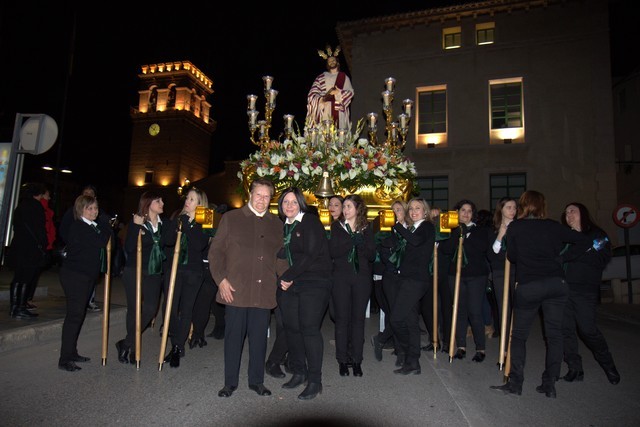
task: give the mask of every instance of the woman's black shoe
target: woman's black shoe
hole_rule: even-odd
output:
[[[354,363],[353,366],[353,375],[357,377],[361,377],[363,376],[363,372],[360,363]]]
[[[279,364],[267,360],[265,366],[265,372],[269,375],[275,378],[285,378],[286,376],[284,372],[281,369]]]
[[[454,356],[455,359],[464,359],[466,356],[466,350],[462,348],[458,348]]]
[[[564,381],[570,382],[577,381],[583,381],[584,379],[584,373],[583,371],[573,370],[570,369],[567,374],[563,377]]]
[[[77,366],[74,361],[67,361],[69,362],[65,362],[59,363],[59,369],[64,370],[71,372],[78,370],[81,370],[81,367]]]
[[[500,386],[490,386],[490,389],[498,390],[504,392],[504,394],[512,394],[521,395],[522,393],[522,387],[521,385],[517,385],[511,382],[508,382]]]
[[[299,386],[305,383],[306,381],[306,376],[301,374],[294,374],[290,380],[282,385],[282,388],[289,389],[297,388]]]
[[[192,349],[196,347],[197,346],[201,348],[207,345],[207,341],[203,338],[191,338],[193,339],[189,340],[189,348]]]
[[[557,396],[555,386],[553,383],[544,383],[539,386],[536,387],[536,391],[539,393],[545,393],[546,397],[552,398],[556,398]]]
[[[303,400],[310,400],[316,397],[317,395],[322,393],[322,384],[318,383],[309,383],[305,389],[303,391],[298,397],[298,399]]]
[[[125,344],[124,340],[121,340],[116,343],[116,345],[119,363],[129,363],[130,350]]]
[[[349,369],[347,363],[339,363],[339,372],[340,376],[349,376]]]
[[[180,363],[181,351],[178,345],[174,345],[170,353],[165,357],[164,362],[169,362],[170,367],[179,367]]]
[[[477,351],[472,359],[475,363],[476,362],[480,363],[484,361],[486,356],[484,352],[482,352],[478,351],[478,353]]]

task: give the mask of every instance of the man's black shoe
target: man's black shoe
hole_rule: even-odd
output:
[[[250,384],[249,387],[251,390],[255,391],[258,395],[263,396],[269,396],[273,393],[264,386],[264,384]]]
[[[226,385],[218,392],[218,396],[221,397],[230,397],[237,388],[236,386],[226,386]]]

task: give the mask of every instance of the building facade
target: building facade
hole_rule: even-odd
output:
[[[402,111],[402,100],[412,99],[414,107],[404,153],[416,163],[421,194],[434,205],[443,209],[451,208],[460,199],[471,199],[482,209],[492,210],[501,196],[517,197],[526,189],[536,190],[546,194],[550,218],[559,219],[565,204],[574,201],[583,202],[612,237],[616,235],[612,214],[617,202],[609,38],[608,6],[605,0],[504,0],[476,2],[397,15],[339,23],[337,33],[349,66],[357,94],[352,104],[352,118],[365,117],[373,106],[381,106],[380,99],[387,77],[395,78],[392,108],[396,110],[391,117]]]

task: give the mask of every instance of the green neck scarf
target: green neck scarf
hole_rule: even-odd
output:
[[[358,273],[359,269],[359,264],[357,247],[355,243],[355,235],[357,234],[352,231],[350,226],[346,221],[345,223],[346,229],[350,236],[353,244],[348,256],[348,261],[353,267],[355,273]]]
[[[397,270],[399,269],[401,264],[404,257],[405,252],[407,243],[406,239],[399,233],[394,229],[392,229],[398,240],[398,243],[394,249],[393,249],[389,259],[390,262],[393,263]],[[409,230],[413,232],[414,227],[412,225]]]
[[[100,247],[100,261],[101,265],[100,272],[102,273],[106,273],[107,271],[107,266],[106,251],[104,247]],[[97,234],[101,234],[101,230],[94,224],[91,224],[91,226]]]
[[[153,240],[153,244],[150,255],[148,267],[148,275],[157,275],[162,273],[162,263],[166,258],[165,254],[161,251],[160,244],[162,223],[158,223],[158,229],[155,233],[151,224],[152,223],[148,222],[145,225],[148,230],[151,234]]]
[[[290,249],[291,236],[292,232],[299,222],[300,221],[296,220],[290,224],[285,222],[284,229],[284,247],[289,266],[293,265],[292,257]]]

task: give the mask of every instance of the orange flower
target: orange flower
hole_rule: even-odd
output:
[[[374,161],[369,161],[367,164],[367,170],[372,170],[374,169],[376,165]]]
[[[274,166],[274,171],[275,173],[279,173],[281,170],[280,166]]]

